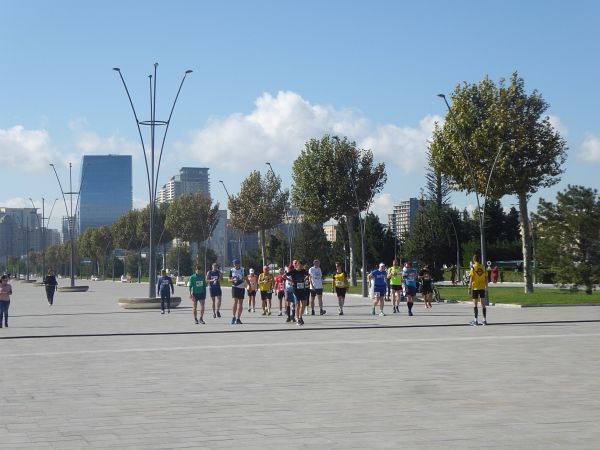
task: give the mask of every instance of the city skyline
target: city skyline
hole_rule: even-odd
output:
[[[51,4],[29,1],[4,5],[5,21],[0,37],[7,50],[0,66],[6,78],[0,89],[4,107],[0,112],[0,159],[5,179],[0,205],[6,207],[26,207],[32,199],[61,197],[48,164],[53,162],[63,178],[69,161],[77,165],[83,154],[132,154],[134,207],[141,207],[148,201],[143,157],[128,103],[111,68],[119,65],[145,118],[147,78],[154,62],[159,62],[157,119],[166,116],[184,70],[193,69],[175,110],[158,182],[161,187],[180,166],[209,167],[214,181],[223,179],[233,194],[251,170],[267,171],[268,160],[287,188],[291,185],[291,165],[306,140],[326,133],[346,135],[387,164],[388,182],[372,207],[383,223],[398,202],[418,196],[424,183],[426,145],[434,123],[443,119],[446,108],[436,95],[441,92],[448,94],[461,82],[479,82],[486,74],[496,81],[516,70],[524,77],[528,92],[538,89],[550,105],[549,114],[556,128],[566,137],[570,149],[561,184],[535,194],[528,205],[535,210],[539,196],[551,199],[568,184],[597,185],[594,174],[600,165],[600,128],[595,115],[598,63],[592,59],[598,39],[594,31],[600,7],[591,2],[508,2],[502,10],[466,0],[455,7],[438,1],[423,5],[396,2],[306,2],[295,6],[266,1],[184,4],[184,10],[158,4],[148,10],[135,8],[140,3],[87,5],[64,1]],[[137,45],[145,24],[161,19],[167,25],[156,32],[156,45]],[[452,202],[461,209],[474,204],[473,198],[454,192]],[[211,196],[226,209],[227,194],[215,183]],[[55,212],[50,227],[59,229],[60,214]],[[505,207],[517,201],[508,197],[502,199]],[[141,20],[128,22],[134,11]]]

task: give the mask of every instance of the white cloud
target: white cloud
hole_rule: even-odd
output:
[[[126,139],[122,137],[116,132],[108,136],[102,136],[95,132],[88,129],[85,120],[78,119],[70,122],[69,127],[74,135],[74,146],[82,154],[123,154],[136,156],[140,150],[140,144]]]
[[[10,208],[29,208],[33,206],[28,198],[16,197],[17,198],[13,198],[0,202],[0,206]]]
[[[568,129],[567,127],[561,120],[558,116],[550,115],[548,116],[551,126],[557,131],[565,138],[568,134]]]
[[[133,209],[137,209],[139,210],[145,208],[149,203],[148,199],[145,198],[143,199],[135,197],[133,197],[132,201],[133,205]]]
[[[378,216],[381,223],[386,225],[388,221],[388,214],[391,214],[393,211],[393,207],[399,203],[398,201],[395,201],[390,193],[383,192],[375,196],[372,204],[370,210],[372,212]]]
[[[211,119],[207,126],[192,133],[189,144],[178,143],[177,147],[189,157],[212,166],[232,171],[247,167],[253,158],[259,157],[261,161],[290,162],[297,156],[309,139],[327,134],[343,135],[357,142],[360,147],[372,149],[377,159],[397,164],[405,173],[423,168],[426,147],[435,121],[442,121],[438,116],[426,116],[417,128],[401,127],[394,125],[375,125],[356,111],[349,109],[336,109],[330,106],[312,104],[294,92],[280,90],[275,97],[267,92],[256,100],[254,110],[248,114],[234,113],[223,119]]]
[[[53,160],[54,154],[49,134],[46,129],[36,130],[27,130],[22,126],[18,125],[11,128],[5,129],[0,129],[0,166],[7,168],[12,168],[27,171],[33,171],[46,170],[49,163]]]
[[[580,152],[580,156],[583,160],[596,163],[600,163],[600,136],[592,134],[588,134],[584,140],[582,144],[582,151]]]

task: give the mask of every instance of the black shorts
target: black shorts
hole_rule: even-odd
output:
[[[255,297],[256,295],[256,290],[248,290],[248,296],[251,297]]]
[[[204,294],[196,293],[192,293],[193,299],[195,301],[204,301],[206,298],[206,292],[202,293]]]
[[[473,300],[477,300],[479,298],[483,300],[487,296],[485,295],[486,291],[484,290],[472,290],[472,298]]]
[[[294,294],[295,296],[297,301],[307,301],[309,296],[309,290],[305,289],[296,289],[294,290]]]
[[[238,287],[232,286],[232,290],[231,292],[232,298],[237,299],[243,300],[245,295],[245,289],[242,287]]]
[[[431,294],[433,293],[433,289],[431,287],[427,287],[423,286],[422,289],[422,294],[425,295]]]
[[[261,296],[261,300],[265,301],[266,300],[271,300],[272,298],[272,291],[263,291],[261,290],[260,292]]]
[[[318,295],[321,296],[323,293],[323,289],[321,288],[319,289],[311,289],[310,292],[311,297],[314,297]]]
[[[335,290],[338,297],[346,298],[345,297],[347,289],[345,288],[337,288],[336,286]]]
[[[402,290],[402,285],[390,285],[391,290],[397,291]]]
[[[278,291],[277,296],[279,300],[283,300],[285,296],[285,291]]]

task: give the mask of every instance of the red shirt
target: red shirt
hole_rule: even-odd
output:
[[[285,290],[285,280],[284,276],[280,275],[276,278],[276,288],[278,292],[286,291]]]

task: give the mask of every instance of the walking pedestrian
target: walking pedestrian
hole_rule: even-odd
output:
[[[271,309],[272,297],[274,286],[274,279],[272,275],[268,266],[264,266],[263,271],[258,278],[258,284],[260,292],[262,305],[262,316],[271,315]]]
[[[474,319],[469,324],[475,326],[479,325],[478,320],[478,300],[480,300],[482,309],[483,319],[480,325],[487,325],[486,308],[485,302],[487,286],[488,287],[486,270],[481,263],[481,257],[477,253],[473,257],[473,266],[470,272],[469,283],[469,287],[468,289],[472,296],[474,309]]]
[[[425,307],[427,309],[432,308],[433,286],[433,281],[431,273],[428,265],[425,265],[419,273],[419,279],[421,283]]]
[[[222,298],[222,294],[221,283],[223,276],[217,263],[212,263],[212,270],[207,272],[206,278],[209,282],[209,293],[211,298],[212,304],[213,318],[221,317],[220,310]]]
[[[160,295],[161,301],[161,314],[165,314],[165,304],[166,302],[167,311],[170,315],[171,294],[174,294],[174,286],[171,277],[166,275],[166,270],[163,269],[159,278],[157,282],[157,294]]]
[[[255,312],[256,296],[257,286],[258,282],[258,278],[255,273],[252,267],[249,271],[249,275],[247,276],[245,281],[248,294],[249,305],[248,312]]]
[[[283,300],[285,297],[285,293],[286,287],[285,289],[286,281],[284,275],[284,269],[280,268],[278,272],[278,276],[277,276],[275,281],[276,285],[277,296],[279,301],[279,312],[278,316],[283,316]]]
[[[408,314],[409,316],[413,316],[412,310],[416,294],[417,288],[417,277],[418,279],[417,270],[413,266],[412,260],[411,262],[410,260],[406,262],[402,272],[402,276],[405,289],[405,295],[407,300]]]
[[[385,313],[383,312],[384,306],[384,299],[386,294],[387,286],[386,281],[387,275],[385,265],[384,263],[380,263],[378,268],[369,273],[368,278],[373,284],[373,301],[371,313],[372,315],[376,315],[376,306],[379,305],[380,312],[379,313],[380,316],[385,316]]]
[[[399,313],[399,309],[401,300],[402,288],[402,269],[399,265],[399,260],[394,258],[392,265],[387,272],[387,279],[389,280],[391,289],[393,308],[393,313]]]
[[[308,300],[309,294],[308,284],[310,275],[300,260],[295,262],[294,268],[286,274],[288,279],[292,283],[295,302],[296,321],[297,325],[301,326],[304,325],[303,312]]]
[[[311,315],[315,315],[315,296],[318,300],[320,315],[324,315],[326,312],[323,308],[323,278],[322,271],[320,267],[320,261],[316,259],[313,262],[313,266],[309,270],[310,296]]]
[[[9,281],[8,275],[5,274],[0,277],[0,328],[2,328],[2,324],[4,320],[4,326],[8,328],[8,314],[10,303],[10,295],[12,295],[12,287]]]
[[[53,304],[54,295],[57,289],[58,283],[54,272],[51,268],[47,273],[43,280],[43,286],[44,284],[48,303],[51,307]]]
[[[232,307],[233,317],[231,321],[231,325],[238,324],[242,324],[241,317],[243,306],[243,302],[245,294],[245,269],[241,265],[239,260],[235,259],[233,262],[234,266],[230,271],[230,278],[232,289],[232,293],[233,303]]]
[[[337,262],[335,263],[336,271],[333,276],[332,285],[332,291],[336,293],[338,300],[338,306],[339,304],[338,313],[340,316],[344,314],[343,309],[345,301],[345,297],[348,286],[348,279],[347,275],[342,268],[341,263]]]
[[[206,279],[201,266],[197,265],[195,274],[189,277],[188,283],[189,291],[189,297],[193,304],[193,308],[192,310],[194,319],[196,324],[205,324],[203,317],[205,309],[206,289]],[[197,308],[198,302],[200,305],[200,319],[198,319],[197,312]]]

